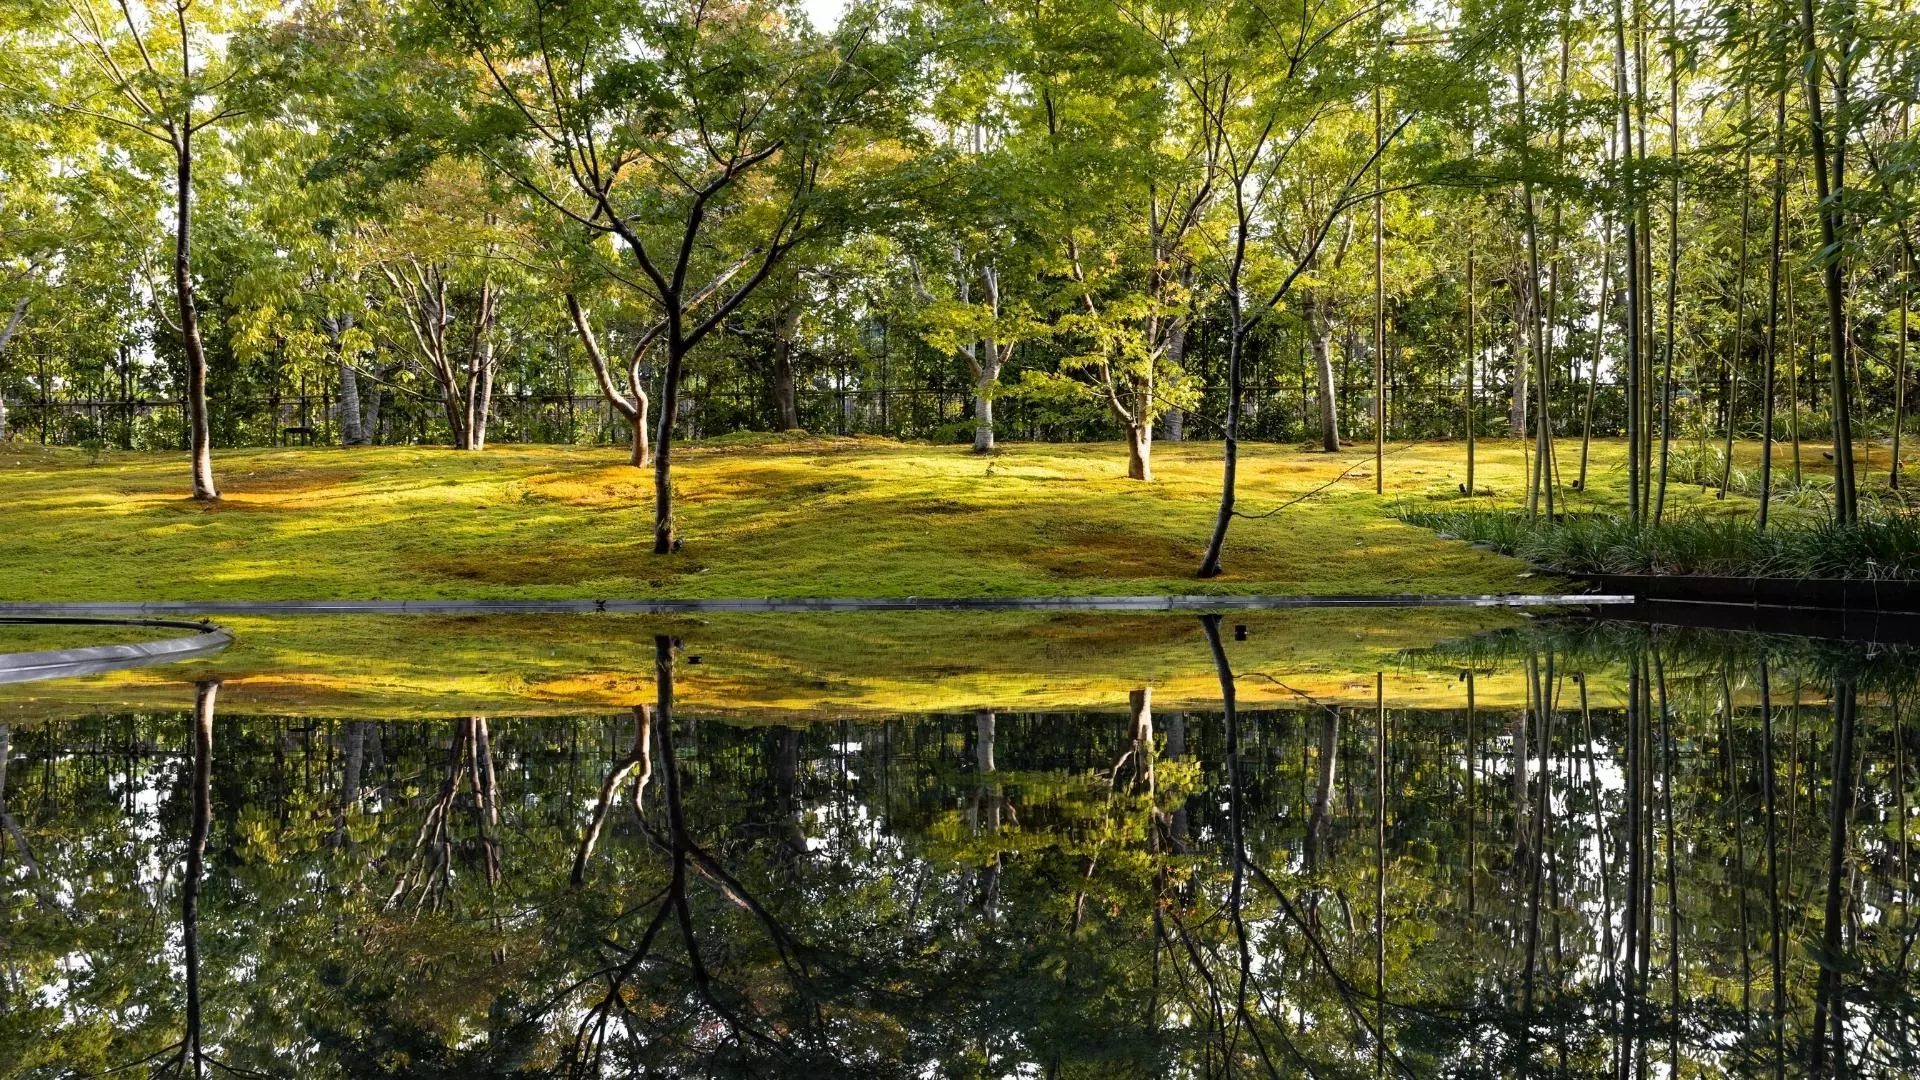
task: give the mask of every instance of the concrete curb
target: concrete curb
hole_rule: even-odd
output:
[[[225,649],[235,640],[227,630],[207,624],[164,619],[110,619],[68,616],[18,617],[8,613],[0,616],[0,621],[63,625],[102,625],[199,630],[193,635],[154,641],[42,651],[0,654],[0,685],[82,676],[148,665],[166,663],[212,655]]]
[[[1158,595],[1154,596],[990,598],[896,597],[882,598],[812,598],[509,600],[364,600],[73,602],[62,603],[0,602],[0,618],[186,615],[342,615],[687,614],[753,612],[783,613],[930,610],[1184,611],[1269,610],[1305,608],[1454,607],[1556,607],[1631,604],[1633,596],[1592,594],[1427,596],[1406,594],[1373,596]]]

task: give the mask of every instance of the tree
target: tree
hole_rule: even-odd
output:
[[[1829,394],[1834,460],[1834,518],[1845,525],[1858,517],[1851,425],[1852,394],[1848,356],[1850,347],[1845,266],[1848,246],[1846,154],[1848,140],[1849,96],[1857,55],[1854,48],[1854,11],[1849,0],[1837,0],[1828,14],[1834,28],[1828,48],[1821,46],[1815,0],[1800,0],[1803,57],[1801,61],[1811,149],[1811,166],[1817,197],[1821,247],[1817,260],[1822,272],[1828,323]],[[1830,118],[1823,104],[1823,83],[1831,79],[1835,88],[1834,115]]]
[[[410,342],[414,359],[436,387],[455,449],[484,450],[498,362],[502,310],[519,284],[524,257],[515,257],[526,243],[509,210],[496,203],[480,170],[465,162],[442,159],[416,182],[391,188],[383,223],[363,229],[356,239],[360,261],[385,282],[392,336]]]
[[[1047,274],[1060,284],[1054,327],[1071,344],[1059,363],[1062,375],[1084,381],[1126,434],[1129,478],[1151,480],[1151,447],[1155,423],[1170,410],[1192,405],[1197,397],[1183,368],[1201,235],[1221,187],[1216,134],[1199,120],[1195,104],[1169,77],[1166,55],[1153,38],[1126,22],[1103,17],[1106,11],[1068,2],[1036,8],[1017,24],[1026,46],[1014,53],[1013,73],[1028,89],[1014,104],[1017,174],[1026,177],[1032,208],[1024,217],[1037,245],[1048,251]]]
[[[142,0],[123,0],[109,13],[84,0],[68,0],[60,43],[36,34],[44,98],[62,110],[96,121],[103,137],[116,141],[137,137],[127,148],[138,155],[159,143],[173,200],[172,316],[162,315],[179,338],[186,362],[185,408],[189,430],[193,498],[205,501],[218,499],[212,464],[207,386],[208,364],[200,326],[193,260],[196,138],[211,137],[227,122],[264,113],[273,106],[272,88],[299,55],[285,37],[269,41],[278,23],[277,8],[240,0],[172,0],[150,5]]]
[[[1211,578],[1222,573],[1222,550],[1235,510],[1238,439],[1246,343],[1255,330],[1286,299],[1308,269],[1339,217],[1377,194],[1357,193],[1362,180],[1416,115],[1410,111],[1390,130],[1382,133],[1360,165],[1337,182],[1327,213],[1309,228],[1313,239],[1300,256],[1250,279],[1250,259],[1288,185],[1283,172],[1325,119],[1359,109],[1367,81],[1367,33],[1355,28],[1372,8],[1306,6],[1284,15],[1264,10],[1258,15],[1230,4],[1211,5],[1199,12],[1130,11],[1129,16],[1162,43],[1222,163],[1228,218],[1216,268],[1227,303],[1227,395],[1221,499],[1198,576]],[[1269,24],[1291,28],[1270,38],[1262,27]],[[1247,49],[1259,49],[1259,60],[1246,64]]]
[[[860,182],[860,156],[848,148],[856,133],[883,119],[907,69],[879,40],[889,36],[885,9],[863,6],[849,12],[831,37],[823,37],[766,0],[740,0],[719,5],[676,0],[642,5],[593,0],[495,7],[458,0],[431,0],[420,30],[433,46],[454,46],[470,57],[483,82],[472,118],[477,151],[554,213],[593,234],[612,237],[633,265],[619,280],[643,298],[663,325],[660,413],[654,444],[655,554],[675,551],[671,462],[682,377],[692,352],[744,303],[796,246],[835,224],[852,201],[839,189]],[[699,299],[711,290],[716,299],[699,311]]]

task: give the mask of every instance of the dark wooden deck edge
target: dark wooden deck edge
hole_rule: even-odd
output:
[[[1920,618],[1904,612],[1852,611],[1690,601],[1649,600],[1631,605],[1607,608],[1599,617],[1611,621],[1619,620],[1664,626],[1677,626],[1851,642],[1867,645],[1920,645]]]
[[[1448,607],[1557,607],[1630,604],[1632,595],[1513,594],[1448,596],[1401,595],[1357,596],[1174,595],[1111,597],[966,598],[962,597],[659,599],[515,600],[421,600],[0,602],[0,618],[183,615],[208,616],[336,615],[691,614],[742,612],[803,613],[807,612],[1034,610],[1085,611],[1209,611],[1313,608]]]

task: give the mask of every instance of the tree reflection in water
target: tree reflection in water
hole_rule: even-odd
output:
[[[191,713],[103,715],[0,729],[1,1076],[129,1075],[410,1076],[848,1075],[1249,1076],[1609,1075],[1894,1076],[1914,1074],[1910,814],[1914,658],[1687,634],[1530,631],[1407,659],[1461,676],[1456,708],[1393,708],[1376,678],[1374,700],[1242,711],[1236,687],[1284,673],[1236,671],[1216,617],[1194,636],[1219,671],[1220,708],[1154,714],[1151,689],[1117,691],[1110,713],[988,711],[777,727],[709,722],[696,747],[673,699],[678,643],[655,641],[655,700],[612,717],[387,722],[214,715],[215,683],[202,685]],[[1490,706],[1486,687],[1517,675],[1525,693]]]

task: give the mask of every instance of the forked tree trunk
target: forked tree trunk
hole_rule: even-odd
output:
[[[191,267],[191,239],[192,177],[191,130],[184,129],[179,133],[176,157],[176,217],[174,279],[179,317],[178,322],[187,369],[186,409],[189,434],[193,499],[212,502],[220,498],[212,471],[209,412],[207,394],[208,366],[200,333]]]
[[[991,452],[995,446],[993,423],[993,392],[997,385],[1000,372],[1007,357],[999,342],[990,337],[978,342],[977,350],[970,347],[967,353],[976,379],[975,396],[975,429],[974,452],[979,453]],[[989,264],[982,273],[986,305],[996,319],[1000,312],[1000,290],[997,270]],[[961,294],[962,303],[966,302],[967,294],[963,287]]]
[[[630,464],[639,469],[652,461],[649,434],[649,399],[644,387],[640,369],[642,359],[655,338],[651,335],[644,337],[634,350],[628,362],[627,381],[632,395],[624,394],[615,383],[609,364],[577,295],[569,292],[565,297],[570,315],[603,395],[609,403],[627,422],[631,429]]]

